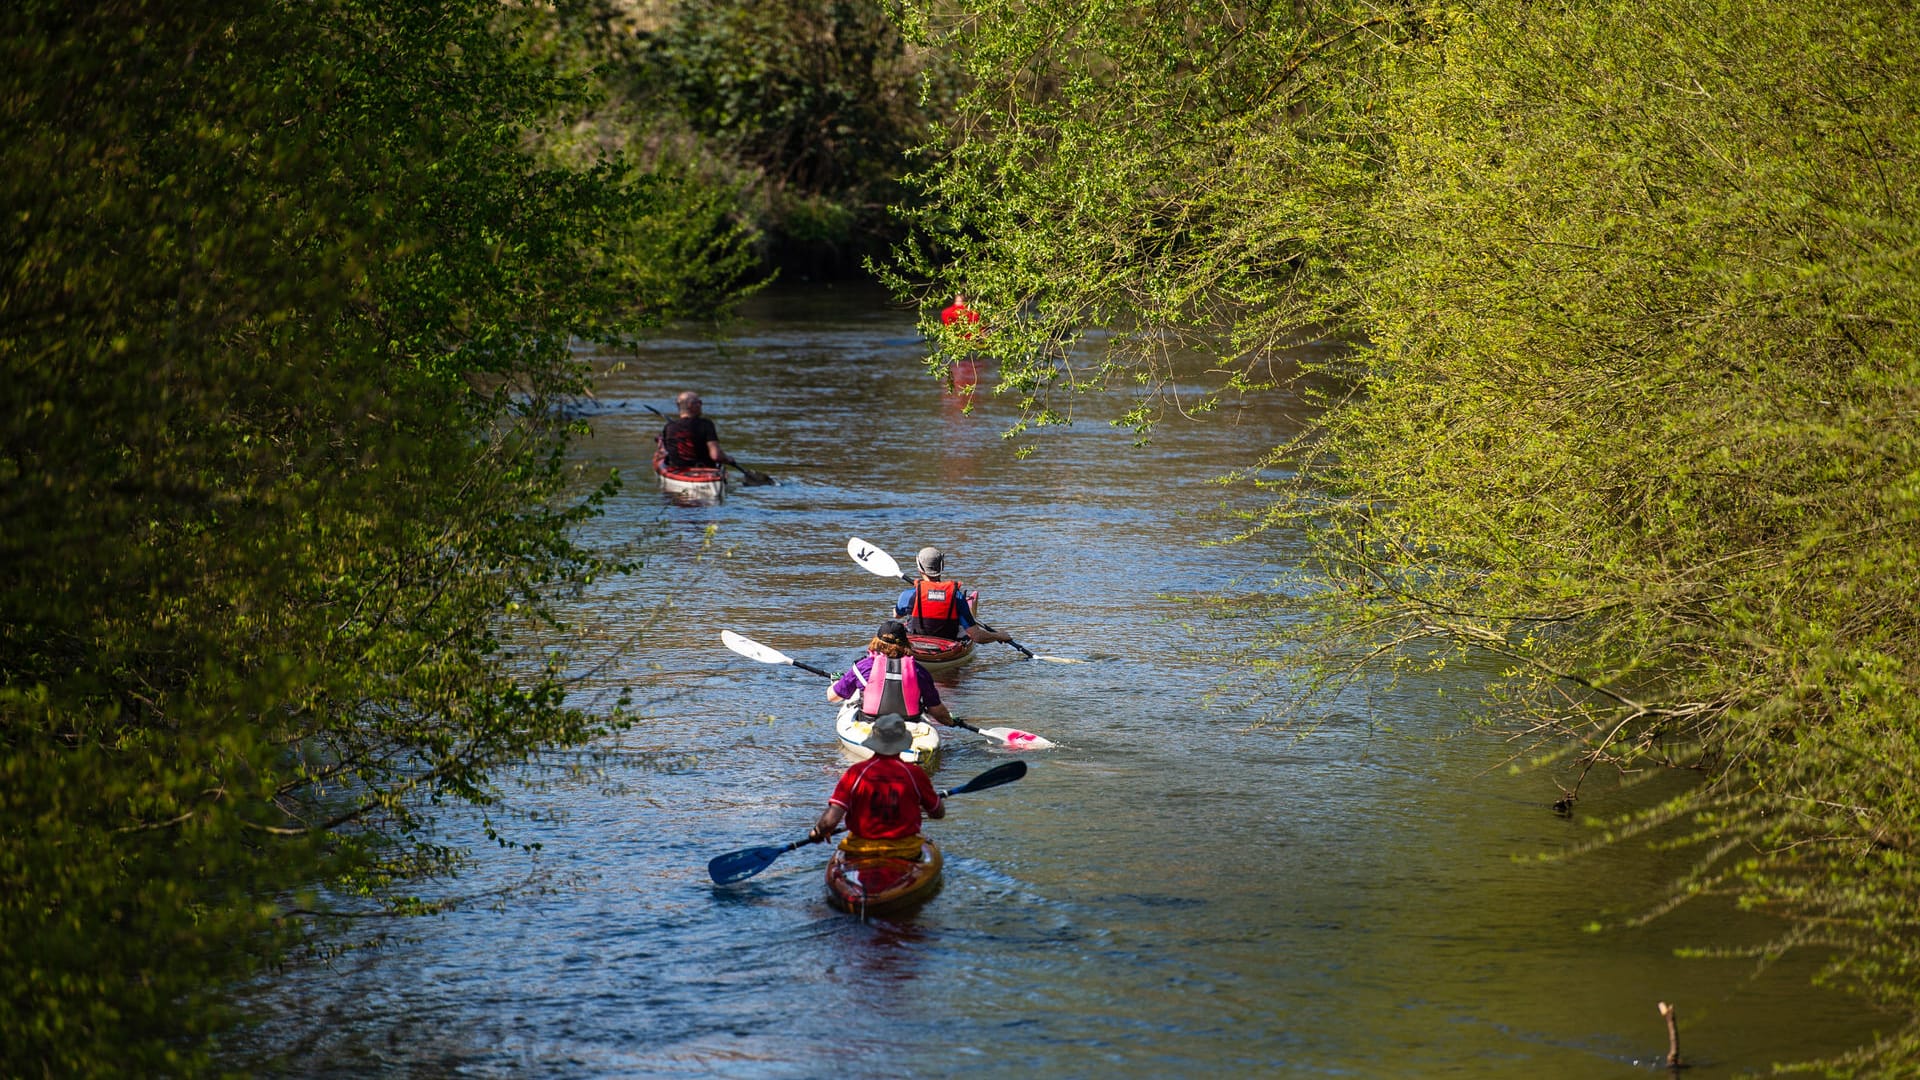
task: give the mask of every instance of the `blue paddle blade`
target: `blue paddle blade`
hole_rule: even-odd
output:
[[[791,849],[791,845],[774,845],[751,848],[718,856],[709,862],[709,874],[715,884],[729,884],[758,874],[785,852]]]

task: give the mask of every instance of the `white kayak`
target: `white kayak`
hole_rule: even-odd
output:
[[[842,705],[836,719],[836,731],[843,750],[858,761],[874,756],[864,744],[873,726],[860,714],[857,701],[848,701]],[[901,760],[918,764],[928,770],[932,769],[940,747],[940,737],[937,726],[924,722],[910,722],[905,726],[912,737],[911,748],[900,755]]]

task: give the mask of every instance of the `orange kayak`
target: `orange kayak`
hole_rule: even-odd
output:
[[[923,838],[923,850],[918,860],[892,856],[855,856],[836,850],[827,865],[826,878],[830,900],[834,905],[857,915],[899,910],[927,899],[937,892],[944,857],[932,839]]]

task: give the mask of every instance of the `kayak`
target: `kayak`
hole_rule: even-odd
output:
[[[836,718],[836,731],[843,749],[857,761],[874,756],[863,743],[871,732],[872,724],[860,715],[857,701],[851,700],[842,705]],[[940,736],[936,726],[925,722],[909,722],[906,726],[913,739],[911,748],[900,754],[900,760],[918,764],[924,769],[931,770],[935,765],[940,745]]]
[[[972,657],[976,647],[975,642],[964,635],[956,640],[937,636],[909,633],[909,642],[916,659],[930,671],[950,669]],[[978,591],[973,591],[968,596],[971,609],[977,618],[978,610]]]
[[[892,856],[855,856],[836,850],[827,865],[826,876],[830,903],[855,914],[896,910],[931,897],[937,889],[943,864],[942,854],[933,840],[923,837],[923,850],[918,860]]]
[[[668,494],[696,501],[717,502],[724,497],[726,490],[726,474],[724,468],[713,466],[671,466],[666,463],[664,450],[657,448],[652,463],[663,491]]]
[[[929,671],[949,669],[958,665],[971,657],[976,647],[970,638],[949,639],[928,635],[909,634],[909,641],[914,657]]]

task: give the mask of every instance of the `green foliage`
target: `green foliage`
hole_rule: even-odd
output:
[[[1342,332],[1357,344],[1306,382],[1328,405],[1315,431],[1257,462],[1276,498],[1246,529],[1310,528],[1319,560],[1296,593],[1257,607],[1271,627],[1247,652],[1291,693],[1374,661],[1431,665],[1463,650],[1502,658],[1490,701],[1569,777],[1568,806],[1589,767],[1657,762],[1699,770],[1703,782],[1683,798],[1612,826],[1612,837],[1690,835],[1703,854],[1675,898],[1722,892],[1791,920],[1781,943],[1835,946],[1829,978],[1868,995],[1900,1017],[1893,1034],[1834,1067],[1895,1076],[1920,1053],[1916,690],[1920,685],[1920,280],[1911,193],[1920,189],[1920,26],[1906,4],[1541,5],[1501,1],[1449,8],[1154,6],[968,4],[921,11],[922,32],[960,55],[974,83],[916,221],[928,251],[958,251],[952,264],[908,260],[905,270],[979,298],[1012,391],[1036,420],[1071,415],[1057,392],[1121,373],[1145,388],[1132,421],[1151,424],[1167,342],[1225,340],[1223,394],[1289,375],[1285,345],[1306,333]],[[1062,345],[1092,326],[1127,330],[1094,377],[1064,367]]]
[[[947,278],[931,295],[967,294],[991,326],[986,342],[1003,371],[999,392],[1017,396],[1025,418],[1017,429],[1071,420],[1071,391],[1106,385],[1123,370],[1138,376],[1142,405],[1133,419],[1144,431],[1157,411],[1155,393],[1172,379],[1159,365],[1114,362],[1087,372],[1069,366],[1066,346],[1089,330],[1117,330],[1146,360],[1172,347],[1210,347],[1224,325],[1244,353],[1257,356],[1300,336],[1302,325],[1319,316],[1363,236],[1360,213],[1381,152],[1378,139],[1360,126],[1382,79],[1382,45],[1415,32],[1361,3],[1289,6],[989,3],[925,9],[912,23],[923,46],[954,53],[970,88],[928,168],[914,178],[926,205],[911,216],[917,234],[892,284],[905,291],[918,278]],[[1244,385],[1265,382],[1249,365]]]
[[[0,289],[0,923],[0,1053],[6,1074],[187,1074],[208,1069],[233,988],[332,913],[418,910],[402,890],[460,857],[429,832],[433,803],[493,804],[495,769],[621,722],[569,708],[557,663],[524,655],[553,625],[548,603],[613,566],[572,545],[568,530],[616,487],[563,467],[568,428],[555,404],[584,385],[566,342],[709,306],[738,252],[716,236],[711,197],[670,175],[642,176],[611,164],[564,168],[531,157],[538,125],[590,102],[592,87],[537,60],[528,31],[544,19],[480,0],[69,4],[23,0],[0,13],[5,278]]]
[[[898,181],[906,167],[904,154],[924,137],[926,124],[952,100],[952,85],[939,54],[909,48],[889,17],[887,5],[849,0],[675,0],[638,19],[624,18],[614,0],[602,0],[598,24],[608,52],[616,57],[608,72],[635,110],[609,121],[662,160],[677,161],[726,178],[745,193],[744,211],[762,234],[770,262],[808,272],[843,272],[857,266],[861,255],[881,251],[897,232],[885,208],[905,195]]]

